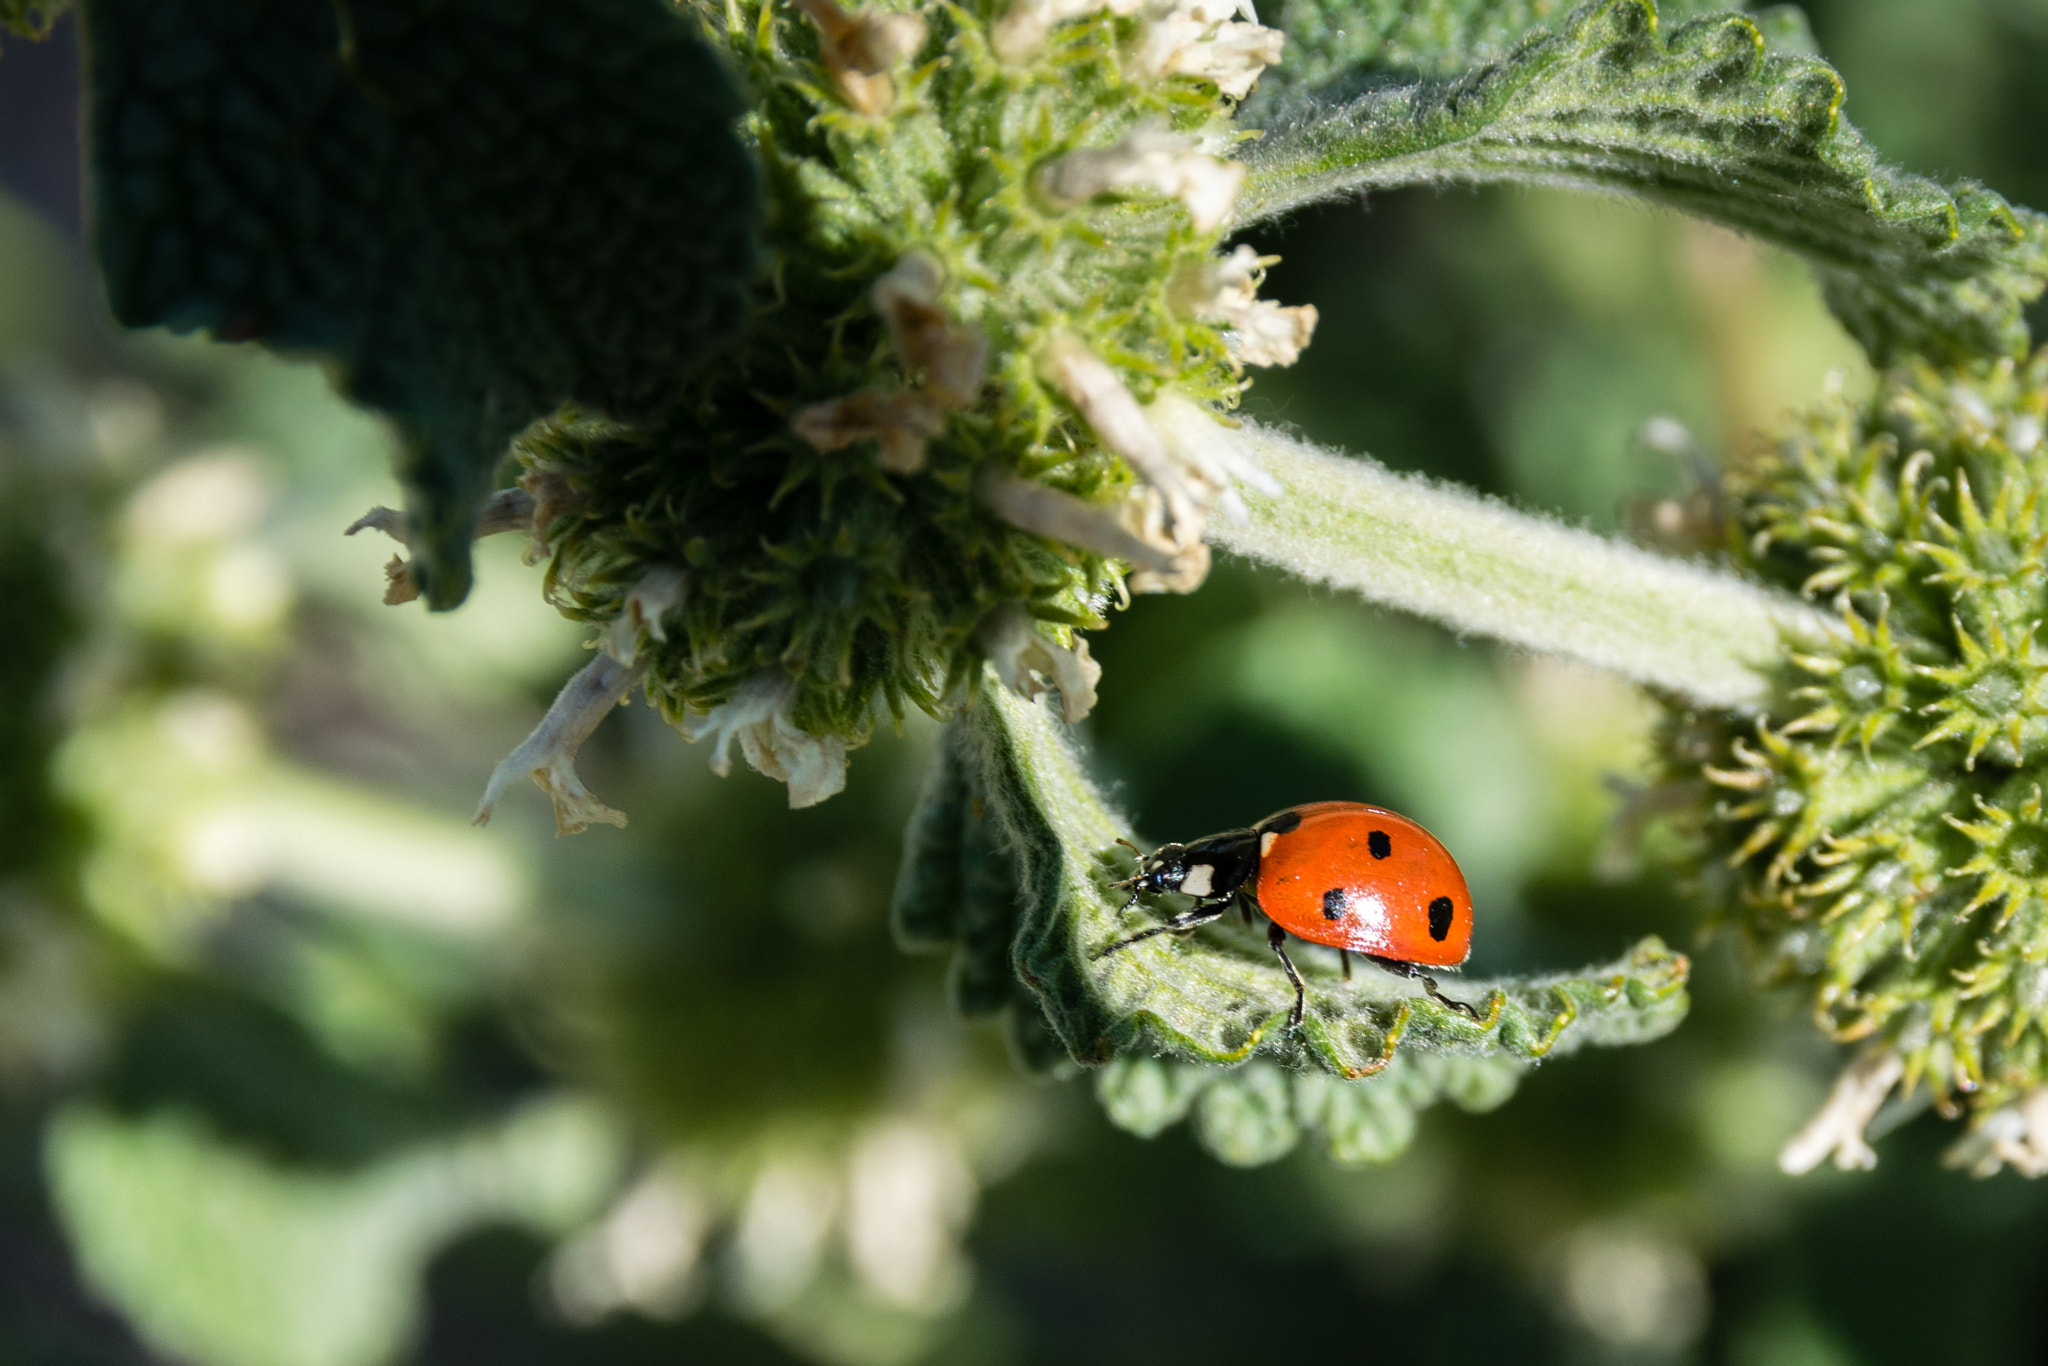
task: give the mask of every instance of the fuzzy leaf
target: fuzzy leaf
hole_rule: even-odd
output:
[[[1294,93],[1323,89],[1355,93],[1370,84],[1415,77],[1446,79],[1506,56],[1535,26],[1559,19],[1572,11],[1572,0],[1287,0],[1273,16],[1263,6],[1260,13],[1287,33],[1286,60],[1263,76],[1256,95],[1262,103],[1249,110],[1254,125],[1267,108],[1286,102]],[[1704,13],[1740,8],[1723,0],[1662,0],[1658,13],[1667,22]]]
[[[1113,1123],[1141,1136],[1152,1136],[1193,1113],[1198,1138],[1215,1157],[1231,1165],[1248,1166],[1282,1157],[1307,1133],[1331,1159],[1345,1166],[1387,1162],[1399,1155],[1412,1140],[1420,1112],[1445,1099],[1470,1112],[1485,1112],[1508,1100],[1532,1064],[1507,1056],[1471,1056],[1410,1050],[1398,1053],[1375,1077],[1352,1081],[1314,1070],[1289,1070],[1263,1059],[1232,1069],[1132,1055],[1115,1060],[1096,1075],[1096,1095]]]
[[[1013,1056],[1026,1071],[1050,1075],[1073,1066],[1039,1005],[1011,967],[1011,952],[1021,912],[1016,868],[1003,833],[975,787],[966,765],[967,733],[958,725],[949,727],[907,832],[892,908],[892,925],[898,945],[908,952],[951,952],[947,988],[954,1007],[965,1018],[1005,1015]]]
[[[70,0],[0,0],[0,30],[28,39],[40,39],[47,36],[57,21],[70,8]]]
[[[1949,187],[1886,167],[1841,115],[1842,83],[1830,66],[1797,52],[1796,33],[1781,16],[1765,28],[1744,15],[1721,15],[1662,30],[1650,0],[1596,0],[1551,29],[1537,29],[1511,53],[1452,82],[1427,82],[1374,91],[1353,101],[1298,115],[1258,145],[1238,213],[1240,226],[1338,195],[1417,184],[1540,183],[1636,195],[1741,230],[1799,253],[1813,263],[1836,314],[1880,364],[1913,352],[1940,360],[2024,352],[2029,338],[2021,310],[2048,282],[2048,220],[1969,182]]]
[[[947,741],[966,786],[943,777],[931,788],[939,804],[968,793],[953,809],[992,822],[1019,875],[1009,966],[1030,988],[1046,1022],[1074,1061],[1103,1064],[1120,1055],[1163,1056],[1190,1063],[1235,1064],[1259,1056],[1357,1079],[1381,1072],[1402,1049],[1526,1062],[1587,1043],[1627,1043],[1655,1037],[1675,1025],[1685,1011],[1686,960],[1649,939],[1621,962],[1582,973],[1451,987],[1482,1011],[1477,1022],[1417,993],[1410,984],[1368,968],[1349,984],[1339,980],[1335,955],[1304,947],[1296,956],[1310,982],[1307,1019],[1299,1033],[1286,1028],[1293,991],[1262,938],[1218,924],[1178,941],[1164,936],[1105,959],[1093,956],[1143,923],[1118,914],[1124,896],[1106,885],[1131,871],[1132,855],[1114,842],[1132,831],[1100,798],[1047,710],[1021,701],[988,680],[978,701],[954,721]],[[993,971],[994,936],[962,937],[961,958],[976,978]],[[899,889],[899,913],[961,886],[944,871],[931,886]],[[912,848],[904,864],[911,880],[936,865],[929,846]],[[916,828],[928,832],[941,823],[929,803]]]
[[[348,394],[396,419],[423,597],[443,609],[465,597],[475,514],[512,435],[566,400],[624,419],[651,415],[666,404],[685,370],[737,324],[747,303],[755,196],[753,171],[733,127],[740,107],[718,61],[663,0],[593,0],[570,6],[524,0],[96,0],[87,10],[93,182],[99,263],[118,319],[333,356]]]

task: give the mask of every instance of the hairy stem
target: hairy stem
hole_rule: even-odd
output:
[[[1247,490],[1248,524],[1212,526],[1209,538],[1219,547],[1432,619],[1463,633],[1484,634],[1525,648],[1567,656],[1712,707],[1760,701],[1768,687],[1762,670],[1782,654],[1784,636],[1817,640],[1832,631],[1828,618],[1794,599],[1722,572],[1670,559],[1527,513],[1450,485],[1394,473],[1375,463],[1331,453],[1248,423],[1236,436],[1286,491],[1276,498]]]

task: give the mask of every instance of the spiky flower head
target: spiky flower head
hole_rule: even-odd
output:
[[[1663,739],[1676,780],[1696,783],[1707,808],[1705,879],[1747,940],[1765,980],[1809,988],[1819,1024],[1838,1040],[1863,1042],[1864,1071],[1909,1088],[1925,1083],[1946,1111],[1967,1107],[1979,1123],[2018,1112],[2048,1074],[2048,650],[2039,638],[2048,600],[2048,350],[2031,358],[1950,371],[1919,364],[1887,374],[1867,402],[1833,392],[1769,452],[1729,473],[1732,551],[1744,568],[1829,606],[1841,625],[1832,640],[1791,650],[1769,705],[1753,711],[1676,714]]]
[[[1255,297],[1265,260],[1217,248],[1245,168],[1231,158],[1234,102],[1279,53],[1280,35],[1214,0],[1007,0],[916,9],[739,1],[701,16],[735,53],[755,101],[746,127],[765,173],[769,269],[749,329],[696,377],[661,424],[636,428],[560,415],[517,443],[550,598],[570,616],[607,625],[602,683],[563,693],[610,707],[627,672],[686,734],[743,738],[743,752],[805,803],[837,791],[846,748],[861,743],[881,712],[942,711],[977,685],[986,659],[1015,687],[1061,686],[1070,717],[1092,702],[1093,667],[1073,632],[1100,627],[1129,592],[1189,590],[1208,568],[1205,520],[1241,512],[1232,485],[1263,478],[1215,434],[1242,392],[1245,365],[1292,363],[1314,326],[1313,308],[1283,308]],[[566,755],[530,741],[518,757],[560,799]],[[676,588],[653,620],[634,619],[630,607],[651,575]],[[562,814],[564,829],[611,817],[579,808]],[[558,717],[554,732],[581,740],[581,719]]]

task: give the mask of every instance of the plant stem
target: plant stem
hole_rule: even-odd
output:
[[[1794,599],[1720,571],[1663,557],[1423,477],[1398,475],[1373,462],[1331,453],[1248,423],[1236,433],[1250,455],[1287,490],[1277,499],[1246,490],[1248,525],[1212,524],[1209,538],[1221,548],[1434,620],[1455,629],[1582,661],[1708,706],[1758,703],[1768,691],[1767,670],[1782,655],[1784,638],[1818,640],[1834,630],[1826,616]]]

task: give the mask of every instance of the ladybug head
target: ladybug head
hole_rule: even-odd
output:
[[[1111,884],[1114,888],[1131,890],[1131,896],[1124,909],[1134,904],[1143,894],[1179,891],[1188,875],[1186,860],[1187,846],[1169,842],[1148,855],[1141,852],[1139,870],[1132,876]],[[1137,846],[1118,840],[1135,851]]]

